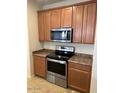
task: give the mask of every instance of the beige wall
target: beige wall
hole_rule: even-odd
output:
[[[29,44],[29,40],[28,38],[27,49],[27,77],[30,78],[31,76],[31,74],[30,65],[31,67],[30,62],[30,55]]]
[[[29,50],[28,61],[28,65],[27,63],[28,67],[28,74],[27,72],[29,78],[32,74],[33,76],[33,62],[32,51],[34,51],[42,48],[42,43],[39,43],[38,38],[38,30],[37,15],[37,5],[34,1],[36,0],[28,0],[27,10],[28,24],[28,43],[29,41],[28,45],[29,43],[28,47],[29,45],[28,52]]]

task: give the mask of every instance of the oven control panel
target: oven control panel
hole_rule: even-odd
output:
[[[66,46],[56,45],[56,50],[63,51],[74,52],[75,50],[76,49],[72,46]]]

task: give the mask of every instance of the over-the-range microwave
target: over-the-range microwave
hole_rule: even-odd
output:
[[[73,35],[72,31],[73,33],[72,28],[59,28],[55,29],[51,29],[50,33],[51,31],[51,41],[64,42],[72,42],[72,35]]]

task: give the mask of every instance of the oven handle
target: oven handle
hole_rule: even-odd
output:
[[[66,61],[57,60],[53,59],[47,58],[48,61],[54,62],[62,64],[66,64]]]

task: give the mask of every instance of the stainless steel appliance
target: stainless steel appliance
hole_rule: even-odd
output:
[[[72,42],[72,28],[60,28],[56,29],[53,29],[49,32],[51,32],[51,41],[65,42]]]
[[[68,74],[67,70],[68,66],[68,59],[72,56],[74,55],[74,51],[75,51],[74,47],[64,46],[59,46],[61,45],[57,46],[56,47],[56,51],[52,53],[47,56],[47,80],[50,82],[65,88],[67,88],[67,75],[68,77],[67,73]]]

